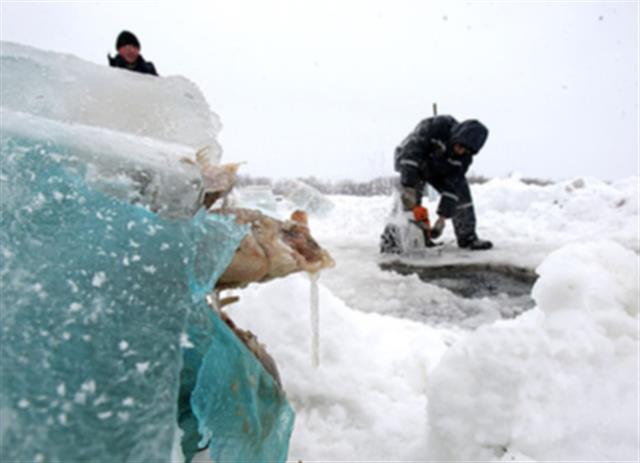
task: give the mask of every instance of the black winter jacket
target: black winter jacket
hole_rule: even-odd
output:
[[[109,54],[108,57],[109,63],[111,67],[121,68],[136,72],[158,76],[156,69],[152,62],[145,61],[141,54],[138,59],[134,64],[130,64],[118,53],[113,59]]]
[[[395,169],[401,173],[401,182],[403,187],[422,189],[425,182],[433,185],[439,190],[442,196],[438,209],[438,213],[446,217],[452,217],[458,205],[458,192],[462,190],[462,184],[467,182],[465,176],[473,160],[473,155],[477,153],[484,144],[488,135],[488,131],[484,125],[475,120],[468,120],[459,124],[452,116],[442,115],[425,119],[419,123],[412,133],[396,148],[395,157]],[[457,143],[467,147],[470,152],[463,155],[455,155],[451,148]]]

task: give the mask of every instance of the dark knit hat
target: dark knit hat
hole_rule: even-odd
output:
[[[140,44],[136,36],[132,33],[128,31],[124,30],[119,35],[116,42],[116,50],[124,46],[128,45],[132,45],[140,49]]]

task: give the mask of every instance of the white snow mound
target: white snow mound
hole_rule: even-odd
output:
[[[428,410],[430,450],[436,458],[460,460],[523,460],[588,461],[601,460],[630,461],[638,457],[638,255],[613,242],[591,242],[568,245],[552,253],[537,269],[540,277],[532,292],[538,307],[514,320],[497,322],[480,328],[449,350],[431,376],[428,385]]]

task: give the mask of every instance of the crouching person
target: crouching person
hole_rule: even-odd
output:
[[[490,241],[480,239],[476,234],[476,218],[471,193],[466,177],[466,173],[473,160],[473,156],[483,147],[488,135],[488,129],[477,120],[469,120],[459,123],[451,116],[442,115],[428,118],[420,122],[413,132],[405,139],[395,152],[395,168],[400,174],[400,197],[405,216],[411,225],[419,225],[424,233],[424,243],[428,246],[432,244],[431,240],[439,237],[444,230],[447,218],[452,220],[458,246],[462,248],[477,250],[491,249],[492,245]],[[422,193],[427,183],[441,194],[437,212],[438,217],[432,227],[422,204]],[[402,240],[397,226],[388,225],[381,238],[381,252],[403,252]]]

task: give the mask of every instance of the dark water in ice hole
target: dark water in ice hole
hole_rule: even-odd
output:
[[[380,263],[382,270],[393,271],[403,275],[415,274],[423,281],[447,289],[457,295],[468,300],[486,298],[493,300],[500,306],[499,312],[502,318],[512,318],[525,311],[532,308],[535,304],[530,295],[532,287],[538,277],[533,270],[504,264],[457,264],[437,266],[416,266],[398,262]],[[424,319],[430,319],[427,313],[423,313]],[[408,314],[408,318],[417,318]]]

